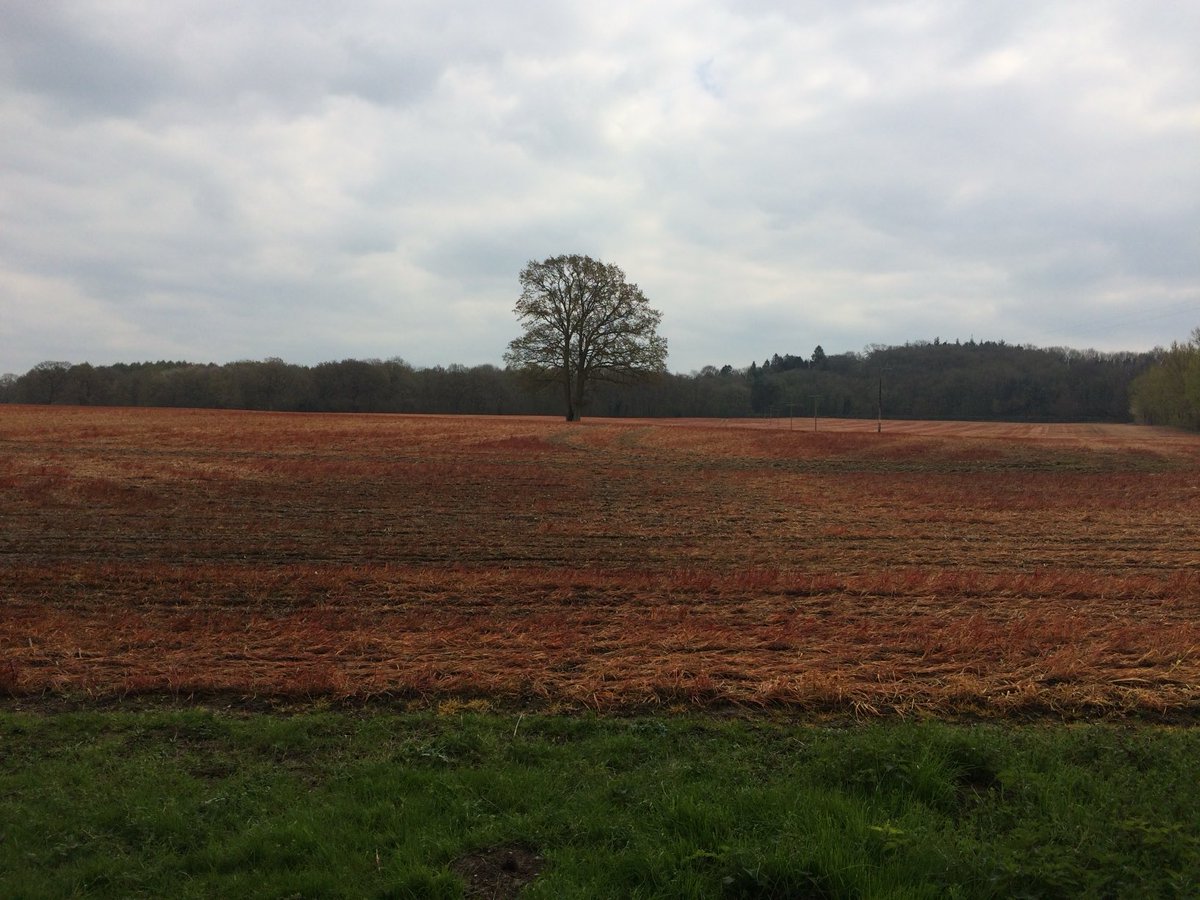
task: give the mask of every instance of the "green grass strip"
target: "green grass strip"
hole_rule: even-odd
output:
[[[938,898],[949,897],[1200,897],[1200,731],[1139,726],[971,726],[921,722],[822,728],[773,720],[680,716],[620,718],[328,711],[248,715],[203,709],[0,714],[0,897],[461,897],[469,882],[456,860],[484,858],[490,849],[541,855],[522,897]]]

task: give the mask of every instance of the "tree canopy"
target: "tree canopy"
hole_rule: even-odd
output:
[[[1199,408],[1200,340],[1190,346],[1135,353],[1109,353],[1060,347],[1040,348],[989,341],[949,342],[936,339],[897,346],[872,345],[866,352],[817,354],[770,353],[750,365],[707,365],[697,372],[665,374],[643,383],[595,383],[586,409],[596,416],[707,417],[721,418],[804,415],[875,418],[881,399],[884,418],[1031,421],[1131,421],[1131,408],[1142,422],[1185,424],[1200,422],[1175,417],[1176,398],[1191,396],[1192,410]],[[200,407],[322,412],[561,415],[563,389],[556,383],[528,381],[519,369],[491,365],[414,367],[397,357],[391,359],[339,360],[304,367],[275,359],[218,364],[169,361],[105,364],[43,362],[22,375],[0,374],[0,403]]]
[[[1200,431],[1200,326],[1192,332],[1190,343],[1184,344],[1174,343],[1169,351],[1163,352],[1157,364],[1146,371],[1133,381],[1130,390],[1132,412],[1138,422],[1182,427]]]
[[[522,293],[514,308],[524,332],[510,343],[504,361],[537,379],[556,382],[562,386],[567,421],[577,421],[586,402],[589,385],[595,381],[626,382],[665,372],[667,341],[657,333],[662,313],[652,308],[638,286],[626,280],[625,273],[617,266],[579,255],[562,255],[539,262],[530,261],[520,273]]]

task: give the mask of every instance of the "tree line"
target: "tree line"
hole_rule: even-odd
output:
[[[819,345],[808,355],[776,354],[742,367],[712,365],[691,373],[663,373],[639,383],[596,383],[584,411],[589,416],[682,417],[822,416],[1029,421],[1131,421],[1135,410],[1141,421],[1186,424],[1160,415],[1156,398],[1162,394],[1160,370],[1188,372],[1194,392],[1200,345],[1142,353],[1110,353],[987,342],[944,342],[936,339],[897,346],[873,346],[860,353],[826,354]],[[309,367],[272,359],[221,364],[162,361],[97,366],[45,361],[23,374],[0,377],[0,402],[16,403],[223,408],[295,411],[561,415],[562,387],[532,382],[519,367],[475,366],[415,367],[398,358],[330,361]]]
[[[1190,341],[1184,344],[1174,343],[1169,351],[1162,352],[1157,363],[1139,375],[1131,386],[1131,407],[1136,420],[1142,423],[1182,427],[1200,431],[1200,326],[1192,332]]]

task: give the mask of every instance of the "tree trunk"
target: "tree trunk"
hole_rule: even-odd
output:
[[[584,402],[585,388],[585,374],[581,368],[576,374],[576,380],[573,397],[570,403],[570,408],[574,415],[573,421],[578,421],[581,419]]]
[[[579,415],[577,407],[574,401],[570,374],[568,370],[564,376],[564,387],[566,406],[566,421],[571,422],[578,421]]]

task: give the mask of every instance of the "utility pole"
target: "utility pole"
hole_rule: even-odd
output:
[[[818,404],[819,396],[814,395],[813,400],[813,430],[815,433],[818,429]]]

